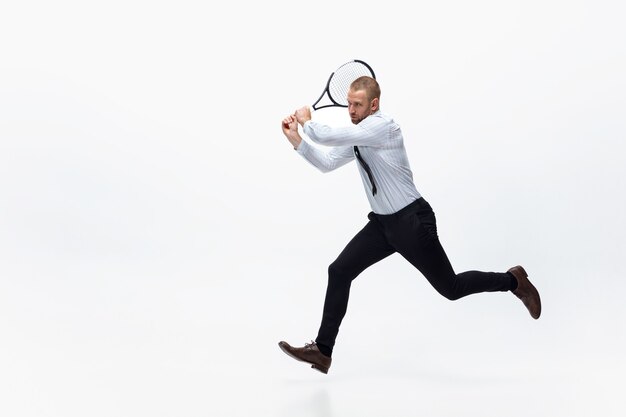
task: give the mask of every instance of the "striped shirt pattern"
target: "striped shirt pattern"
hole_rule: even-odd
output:
[[[297,148],[298,153],[322,172],[328,172],[338,168],[355,159],[354,146],[358,146],[360,153],[371,169],[377,189],[377,195],[372,195],[371,186],[368,176],[361,164],[357,164],[372,211],[377,214],[393,214],[421,197],[414,184],[400,126],[389,116],[377,111],[356,125],[341,127],[332,127],[310,120],[305,123],[303,129],[306,136],[315,143],[330,147],[326,150],[317,149],[303,140]]]

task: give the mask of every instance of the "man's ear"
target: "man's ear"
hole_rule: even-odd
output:
[[[373,98],[370,104],[370,108],[372,112],[374,112],[378,110],[379,106],[379,98]]]

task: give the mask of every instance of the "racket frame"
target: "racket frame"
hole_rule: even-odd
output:
[[[317,100],[312,106],[313,110],[318,110],[323,108],[334,107],[340,107],[347,108],[348,106],[343,104],[337,103],[333,98],[330,93],[329,87],[332,79],[336,71],[331,73],[328,79],[325,87],[322,93]],[[370,65],[361,60],[355,59],[347,62],[342,65],[342,66],[352,62],[361,64],[365,66],[371,73],[372,78],[376,78],[373,70]],[[324,95],[327,95],[332,104],[327,104],[317,107],[316,108],[317,104],[323,99]]]

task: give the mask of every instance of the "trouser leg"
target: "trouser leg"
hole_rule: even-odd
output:
[[[450,300],[455,300],[475,293],[499,291],[507,291],[511,289],[511,276],[505,272],[495,272],[469,271],[456,274],[437,236],[436,220],[433,210],[425,200],[422,205],[412,212],[392,222],[387,222],[388,238],[393,247],[406,259],[419,270],[439,293]]]
[[[326,348],[332,352],[341,322],[346,314],[351,284],[358,275],[368,267],[394,253],[394,249],[387,243],[385,236],[377,222],[370,220],[363,229],[354,236],[337,258],[328,268],[328,281],[321,323],[316,341],[322,350]]]

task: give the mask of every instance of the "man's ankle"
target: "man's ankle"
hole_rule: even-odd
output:
[[[316,342],[316,344],[319,350],[323,355],[328,357],[332,357],[332,349],[327,346]]]

